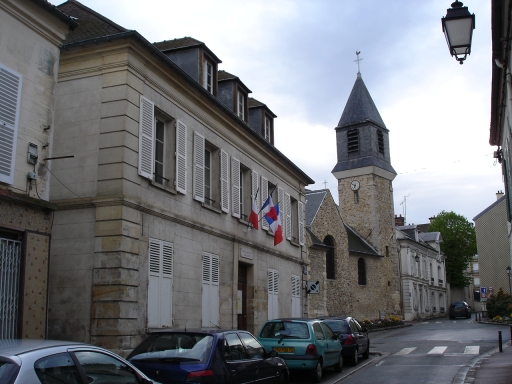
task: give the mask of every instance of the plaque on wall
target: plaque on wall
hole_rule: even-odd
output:
[[[243,248],[243,246],[240,250],[240,256],[244,258],[252,260],[253,258],[253,251],[247,248]]]

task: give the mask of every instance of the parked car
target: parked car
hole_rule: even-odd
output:
[[[105,349],[81,343],[53,340],[11,339],[2,339],[0,343],[0,384],[33,384],[37,383],[48,384],[88,384],[93,383],[97,384],[106,383],[113,384],[117,383],[128,384],[158,384],[152,381],[145,375],[123,358]]]
[[[460,317],[471,318],[471,309],[469,305],[465,302],[463,301],[456,301],[458,302],[453,302],[450,304],[449,311],[449,317],[450,319],[454,319],[456,317]]]
[[[289,377],[289,372],[284,360],[278,357],[276,352],[268,352],[250,332],[239,330],[189,330],[183,331],[164,331],[152,333],[136,347],[128,357],[129,361],[152,379],[164,384],[191,383],[201,383],[205,382],[218,383],[288,383]]]
[[[337,335],[342,347],[342,352],[344,360],[352,365],[357,365],[360,354],[365,359],[369,359],[370,341],[366,328],[361,326],[355,318],[347,316],[338,317],[334,316],[328,317],[320,317],[333,331]]]
[[[320,382],[323,368],[332,367],[337,372],[341,372],[343,364],[342,352],[342,348],[336,336],[329,326],[323,321],[315,319],[284,318],[280,319],[270,320],[265,323],[258,334],[258,339],[267,350],[278,352],[279,356],[285,360],[290,370],[310,370],[313,382]]]

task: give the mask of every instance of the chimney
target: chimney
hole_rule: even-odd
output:
[[[430,217],[429,220],[431,224],[436,218],[435,214],[434,216]]]
[[[504,194],[503,191],[499,191],[496,193],[496,197],[498,201]]]
[[[397,216],[396,214],[395,216],[395,226],[404,226],[405,224],[405,218],[401,215]]]

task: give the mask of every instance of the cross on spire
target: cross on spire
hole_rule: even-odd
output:
[[[360,61],[364,60],[361,58],[359,58],[360,51],[356,51],[357,59],[353,62],[357,62],[358,68],[358,74],[360,74]]]

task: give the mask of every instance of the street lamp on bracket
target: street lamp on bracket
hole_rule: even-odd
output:
[[[462,2],[456,1],[451,4],[451,8],[447,9],[447,13],[446,16],[441,18],[443,31],[445,35],[449,50],[451,55],[455,57],[458,62],[462,65],[464,61],[471,52],[472,35],[475,28],[475,15],[469,13],[468,7],[464,7]]]

